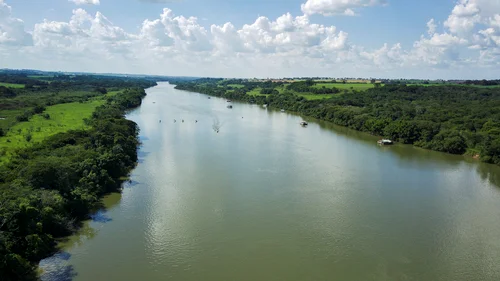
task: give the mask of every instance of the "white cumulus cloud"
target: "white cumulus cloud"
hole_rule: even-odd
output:
[[[437,26],[434,20],[435,19],[432,19],[427,22],[428,34],[432,36],[435,32],[436,33]]]
[[[77,5],[100,5],[100,0],[69,0],[67,1],[73,2]]]
[[[0,45],[18,46],[21,45],[28,45],[32,44],[32,38],[30,34],[25,31],[24,22],[20,19],[13,17],[11,11],[11,7],[6,4],[3,0],[0,0]]]
[[[371,6],[382,5],[387,4],[387,0],[307,0],[307,3],[302,4],[301,8],[304,13],[308,15],[319,14],[327,16],[338,15],[344,15],[351,16],[356,15],[355,10],[361,7],[366,7]]]

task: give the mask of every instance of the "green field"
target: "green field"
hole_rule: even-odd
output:
[[[17,148],[21,148],[28,147],[35,143],[39,142],[50,136],[63,132],[76,129],[86,129],[83,118],[90,118],[96,107],[102,105],[105,101],[101,99],[83,103],[70,103],[48,106],[44,113],[50,114],[50,119],[46,119],[39,114],[35,115],[27,122],[20,122],[11,127],[6,136],[0,138],[0,163],[6,161],[11,151]],[[27,140],[27,135],[31,135],[31,141]],[[8,111],[3,111],[2,114],[6,113]],[[14,114],[10,114],[14,119]]]
[[[235,88],[243,88],[244,86],[245,85],[237,84],[228,84],[227,86]]]
[[[255,96],[266,96],[268,95],[264,95],[260,94],[260,93],[262,89],[263,88],[257,87],[259,88],[256,88],[252,90],[249,92],[247,92],[248,95]]]
[[[321,87],[330,88],[335,88],[343,90],[345,89],[349,90],[364,91],[375,87],[374,84],[368,83],[345,83],[347,84],[339,83],[318,83],[313,86],[315,88],[323,88]]]
[[[0,128],[4,130],[4,131],[10,127],[14,124],[17,123],[16,118],[16,116],[20,115],[25,111],[21,109],[16,109],[18,110],[4,110],[0,111]]]
[[[24,84],[20,84],[6,83],[0,82],[0,86],[2,86],[10,88],[24,88]]]
[[[106,95],[107,97],[111,97],[116,95],[117,94],[121,92],[122,91],[108,91]]]
[[[333,97],[335,95],[329,94],[296,94],[303,97],[307,99],[308,100],[315,100],[328,99]]]

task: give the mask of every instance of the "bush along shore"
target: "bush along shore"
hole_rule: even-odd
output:
[[[83,220],[87,219],[92,211],[99,207],[100,198],[107,193],[119,190],[123,180],[135,165],[137,160],[137,149],[139,145],[137,124],[124,118],[125,110],[139,106],[146,94],[143,88],[127,88],[120,94],[109,97],[103,105],[99,106],[86,122],[90,128],[85,130],[74,130],[54,135],[30,147],[18,150],[0,170],[0,281],[37,280],[37,262],[55,252],[57,238],[65,237],[77,230]]]
[[[485,162],[500,165],[500,88],[482,88],[467,86],[438,86],[432,87],[397,85],[389,85],[352,93],[334,94],[330,98],[321,100],[308,100],[301,96],[293,93],[277,93],[266,95],[251,95],[247,93],[256,85],[247,85],[243,84],[239,87],[228,87],[216,79],[202,79],[195,81],[177,83],[176,89],[191,91],[224,98],[259,104],[266,104],[270,107],[291,111],[353,129],[388,138],[401,143],[410,144],[427,149],[455,154],[468,154]],[[273,88],[272,84],[265,87]]]

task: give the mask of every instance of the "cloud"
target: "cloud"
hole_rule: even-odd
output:
[[[432,36],[435,32],[436,34],[437,25],[435,23],[434,19],[432,19],[427,22],[428,34]]]
[[[0,0],[0,60],[3,66],[53,69],[60,70],[147,73],[155,74],[244,77],[309,76],[350,76],[397,77],[415,75],[426,77],[440,73],[446,77],[475,70],[488,69],[488,71],[472,71],[478,75],[496,75],[500,62],[500,7],[495,0],[460,0],[441,23],[433,19],[421,24],[423,34],[416,37],[413,43],[408,45],[397,43],[369,46],[355,45],[350,38],[362,35],[341,30],[335,26],[315,23],[312,14],[330,15],[355,13],[362,7],[384,5],[387,1],[373,0],[307,0],[303,6],[304,14],[295,16],[288,12],[276,18],[258,17],[253,21],[238,25],[230,22],[209,25],[201,24],[197,17],[177,15],[168,7],[160,11],[159,16],[145,19],[136,32],[128,31],[115,24],[101,12],[91,14],[82,8],[74,9],[68,19],[61,21],[45,20],[27,28],[30,32],[25,31],[24,22],[12,16],[11,7]]]
[[[303,13],[307,15],[318,14],[325,15],[323,16],[342,15],[352,16],[356,15],[355,10],[362,7],[366,7],[379,5],[383,5],[387,4],[387,0],[307,0],[301,7]]]
[[[474,1],[462,0],[453,8],[452,12],[446,21],[445,20],[444,26],[448,28],[452,33],[456,33],[465,34],[471,32],[475,24],[479,22],[481,18],[480,14],[480,10],[478,4]]]
[[[308,55],[310,51],[314,51],[319,49],[331,51],[345,48],[347,44],[347,33],[343,32],[337,33],[336,27],[314,24],[310,24],[308,16],[299,16],[294,18],[290,13],[278,17],[274,22],[265,17],[260,17],[252,24],[244,25],[241,29],[237,31],[240,41],[249,52],[262,53],[298,53],[302,55]]]
[[[20,19],[13,17],[11,11],[11,7],[6,4],[3,0],[0,0],[0,45],[9,46],[15,46],[32,45],[32,38],[30,34],[25,31],[24,22]]]
[[[73,2],[77,5],[98,5],[100,4],[100,0],[69,0],[67,1]]]
[[[115,57],[123,57],[129,55],[132,51],[131,46],[137,40],[135,36],[126,32],[121,28],[114,25],[103,15],[99,11],[93,16],[89,14],[83,9],[79,8],[74,10],[71,18],[69,22],[45,21],[34,26],[33,37],[35,50],[32,51],[41,53],[48,57],[66,60],[69,57],[76,56],[82,59],[107,59]]]

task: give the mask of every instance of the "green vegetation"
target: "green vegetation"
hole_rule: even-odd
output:
[[[6,83],[4,83],[0,82],[0,86],[2,86],[10,88],[22,88],[26,85],[22,84]]]
[[[466,84],[453,84],[449,83],[444,85],[453,86],[471,87],[486,88],[500,88],[500,85],[484,85]],[[425,87],[434,86],[442,86],[445,84],[430,83],[428,84],[407,84],[407,86],[427,86]]]
[[[6,161],[14,150],[20,148],[25,148],[31,146],[35,143],[42,141],[48,137],[59,133],[68,131],[89,128],[85,124],[84,119],[90,118],[95,109],[104,103],[103,99],[80,103],[74,103],[60,104],[47,107],[43,114],[34,115],[31,119],[26,122],[20,122],[11,127],[4,137],[0,138],[0,164]],[[29,141],[26,138],[29,134],[31,137]]]
[[[0,166],[0,280],[36,280],[36,266],[39,260],[52,254],[56,249],[56,239],[70,234],[80,226],[80,222],[88,217],[89,213],[99,207],[99,198],[105,194],[120,189],[122,180],[137,161],[138,129],[136,123],[124,119],[125,110],[139,105],[145,95],[144,87],[154,86],[155,82],[142,79],[90,76],[79,77],[75,76],[68,77],[54,76],[55,81],[43,86],[14,89],[14,95],[10,92],[0,98],[0,117],[7,119],[0,120],[0,142],[3,162]],[[5,78],[2,73],[0,81],[23,80],[30,79],[26,75],[12,74]]]
[[[249,84],[237,91],[228,92],[223,88],[213,86],[220,82],[216,79],[209,80],[204,79],[202,85],[199,81],[178,83],[176,88],[260,104],[267,104],[271,107],[285,109],[368,133],[389,138],[402,143],[409,144],[433,150],[457,154],[468,154],[473,155],[488,163],[500,164],[500,87],[476,87],[475,83],[457,86],[445,85],[437,87],[394,85],[377,86],[363,91],[344,92],[343,94],[308,94],[309,89],[318,86],[312,81],[305,80],[287,85],[283,93],[275,93],[265,96],[255,94],[259,89],[284,87],[283,84],[273,83]],[[331,96],[335,98],[318,99]],[[307,100],[304,95],[310,95]]]
[[[255,96],[267,96],[262,94],[261,93],[262,88],[258,87],[256,88],[255,88],[251,90],[248,92],[247,93],[248,95]]]
[[[228,87],[237,88],[243,88],[244,86],[245,85],[237,84],[231,84],[227,85]]]
[[[320,89],[324,87],[329,89],[334,88],[336,88],[342,90],[346,90],[365,91],[375,87],[375,84],[369,83],[321,83],[317,83],[312,87]]]
[[[332,98],[332,95],[328,94],[297,94],[298,96],[303,97],[307,100],[320,100]]]

